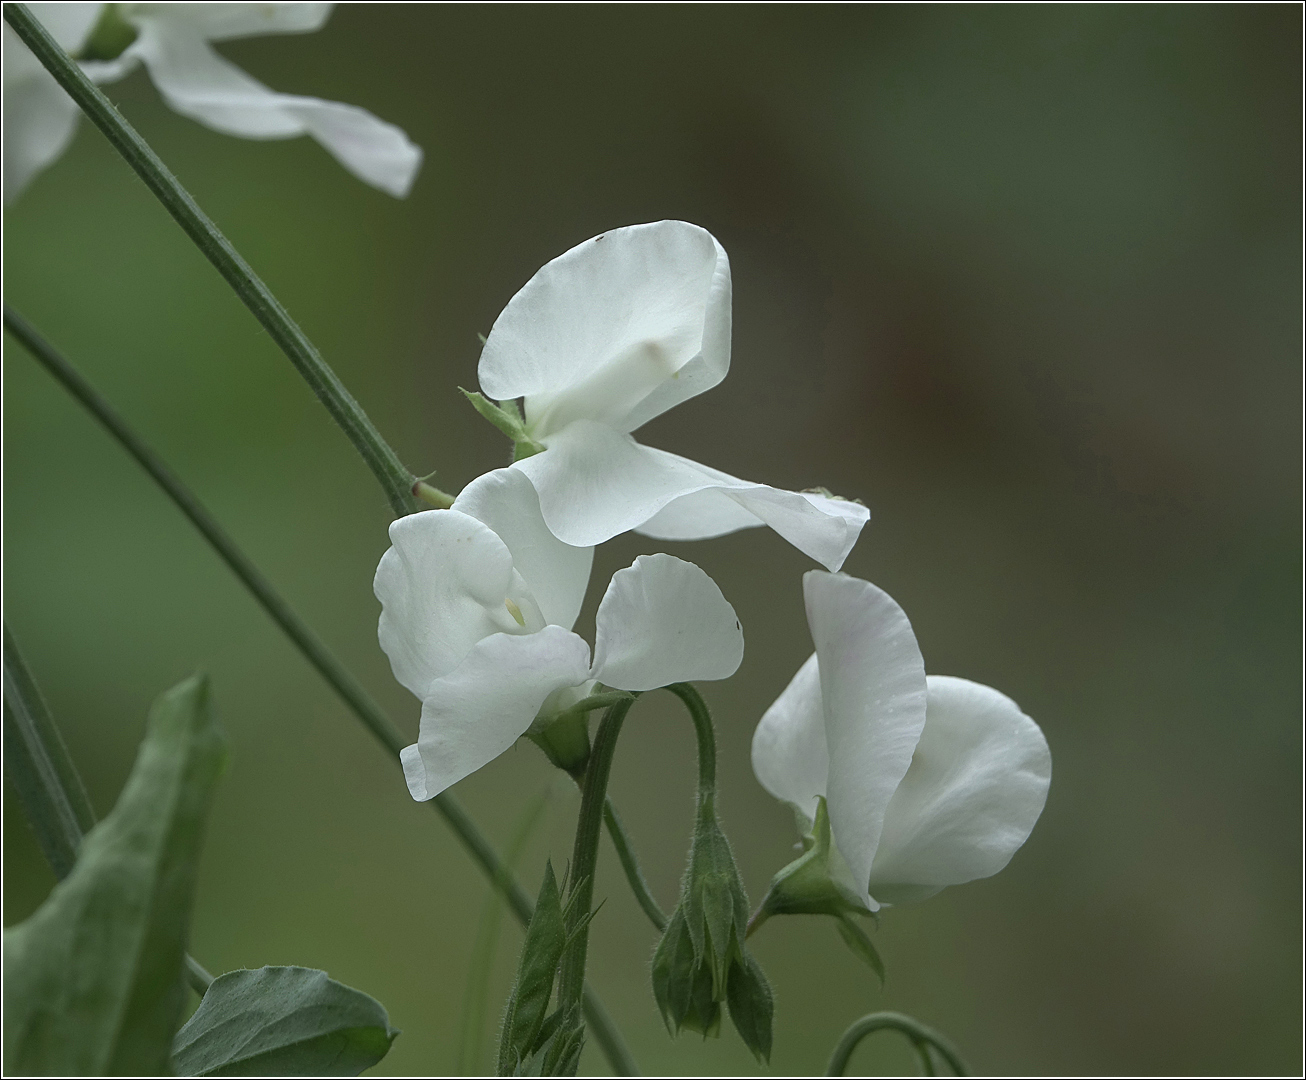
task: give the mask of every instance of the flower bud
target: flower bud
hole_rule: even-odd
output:
[[[701,802],[681,898],[653,958],[652,973],[654,994],[665,1022],[674,1035],[684,1028],[707,1035],[719,1034],[722,1003],[727,1003],[734,1026],[751,1050],[760,1058],[770,1058],[773,1003],[770,988],[759,966],[743,945],[748,918],[748,903],[729,844],[718,823],[710,796]]]

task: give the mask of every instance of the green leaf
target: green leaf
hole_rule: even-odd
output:
[[[72,870],[83,835],[95,825],[95,816],[81,780],[35,682],[5,624],[4,631],[4,763],[40,847],[57,876],[61,881]]]
[[[212,793],[225,758],[223,740],[210,716],[208,680],[196,675],[163,694],[152,707],[137,761],[112,813],[85,836],[74,868],[32,917],[4,935],[4,1065],[6,1073],[82,1075],[157,1075],[171,1072],[171,1046],[184,1002],[183,960],[203,828]]]
[[[769,984],[759,965],[750,953],[745,950],[741,960],[735,960],[732,964],[728,980],[727,1001],[732,1022],[746,1045],[760,1060],[769,1061],[772,1044],[772,1024],[774,1009],[774,1000]]]
[[[391,1028],[385,1008],[370,996],[330,979],[324,971],[300,967],[265,967],[229,972],[217,978],[186,1025],[177,1034],[173,1046],[176,1070],[181,1075],[216,1076],[254,1075],[277,1076],[355,1076],[384,1058],[398,1032]]]
[[[567,940],[560,894],[554,872],[549,861],[534,913],[528,927],[521,953],[516,981],[509,999],[501,1036],[498,1060],[498,1075],[511,1075],[536,1050],[559,965]]]
[[[837,923],[840,935],[852,951],[862,959],[874,970],[883,986],[885,979],[885,968],[881,957],[865,931],[848,914],[840,914]]]

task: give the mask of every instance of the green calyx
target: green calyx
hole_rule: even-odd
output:
[[[548,698],[526,734],[546,755],[553,764],[569,774],[578,783],[582,783],[591,752],[588,717],[591,712],[609,707],[637,695],[624,691],[610,691],[595,682],[557,692]]]
[[[868,914],[866,907],[834,874],[831,862],[837,856],[833,844],[826,800],[821,796],[811,834],[804,838],[805,853],[777,873],[749,929],[750,934],[770,915],[789,914],[822,914],[840,917],[851,914]]]
[[[104,5],[104,9],[77,59],[99,61],[111,61],[117,59],[138,37],[139,31],[121,16],[118,4],[110,3]]]
[[[513,462],[521,460],[543,451],[546,447],[531,437],[526,428],[524,419],[516,401],[510,400],[495,404],[478,392],[470,392],[460,387],[459,389],[481,416],[487,420],[514,442]]]
[[[820,796],[811,834],[803,838],[805,853],[776,874],[761,905],[750,921],[746,936],[751,936],[771,915],[790,914],[828,915],[835,918],[840,936],[851,951],[871,967],[883,985],[885,977],[884,964],[872,941],[854,916],[874,915],[834,872],[832,861],[840,857],[833,845],[826,799]]]
[[[654,995],[667,1027],[674,1035],[685,1029],[712,1036],[719,1035],[722,1003],[727,1005],[734,1026],[757,1058],[768,1061],[772,1042],[773,997],[764,973],[743,944],[748,917],[748,902],[729,844],[716,818],[713,797],[700,798],[694,838],[679,903],[656,950],[651,967]]]

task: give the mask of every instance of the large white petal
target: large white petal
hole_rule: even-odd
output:
[[[466,486],[454,501],[453,508],[478,519],[490,527],[506,544],[516,568],[533,594],[546,622],[571,629],[580,610],[589,579],[593,558],[593,547],[576,547],[563,543],[549,531],[540,512],[538,496],[528,479],[518,470],[504,468],[484,474]]]
[[[204,38],[210,41],[271,34],[304,33],[316,31],[325,24],[335,5],[331,3],[128,3],[119,5],[123,17],[132,23],[154,18],[186,19],[195,25]]]
[[[14,200],[37,173],[50,165],[66,150],[75,132],[79,109],[6,23],[3,27],[4,100],[3,105],[3,184],[5,204]],[[28,8],[67,52],[79,51],[104,6],[98,3],[31,4]]]
[[[582,638],[557,626],[549,626],[525,637],[497,634],[477,643],[455,670],[432,684],[423,704],[418,743],[402,750],[401,759],[410,792],[415,800],[428,800],[504,752],[527,730],[546,698],[556,690],[583,682],[588,676],[589,650]]]
[[[925,723],[927,696],[923,660],[908,618],[889,595],[868,582],[842,574],[810,571],[803,578],[809,624],[818,658],[830,768],[826,795],[834,840],[847,863],[864,900],[869,901],[867,890],[872,862],[879,844],[889,802],[907,771]]]
[[[456,510],[432,510],[399,518],[390,524],[391,547],[381,558],[374,580],[374,593],[383,605],[378,631],[380,645],[390,659],[397,681],[423,700],[432,682],[452,671],[479,640],[496,633],[525,633],[540,629],[545,622],[515,569],[508,547],[486,524]],[[519,625],[507,603],[510,599],[526,622]]]
[[[889,804],[870,876],[870,890],[879,901],[894,903],[922,899],[947,886],[993,875],[1003,868],[1029,836],[1044,806],[1051,776],[1050,752],[1041,730],[1011,699],[989,687],[959,678],[932,676],[928,678],[928,714],[910,767]]]
[[[73,56],[81,50],[100,16],[105,5],[101,3],[33,3],[28,5],[28,9],[42,24],[61,47]],[[6,54],[5,59],[7,69],[10,57]]]
[[[563,541],[577,546],[598,544],[633,528],[660,539],[704,539],[742,528],[766,525],[814,559],[833,570],[841,566],[870,514],[859,504],[808,493],[791,492],[741,480],[679,456],[644,446],[608,425],[579,420],[549,439],[548,449],[513,465],[529,477],[539,495],[542,514],[550,530]]]
[[[599,420],[628,433],[671,407],[718,384],[730,367],[730,266],[723,248],[708,231],[686,222],[669,220],[617,229],[586,241],[544,265],[505,307],[495,322],[481,355],[477,374],[484,393],[499,400],[525,397],[526,420],[536,438],[542,439],[578,419]]]
[[[756,728],[752,743],[751,759],[755,774],[762,786],[777,799],[788,803],[804,818],[808,829],[815,820],[818,797],[826,796],[829,761],[817,654],[813,653],[800,668],[783,692],[767,710]]]
[[[608,685],[631,691],[646,691],[677,682],[716,680],[731,677],[741,664],[744,646],[742,631],[735,612],[714,581],[697,566],[666,554],[639,556],[631,566],[614,574],[597,612],[593,676]]]
[[[138,56],[145,63],[158,90],[173,109],[225,134],[257,139],[275,139],[310,134],[347,169],[366,182],[400,198],[407,194],[421,162],[422,153],[400,129],[357,107],[314,98],[276,93],[216,53],[204,38],[199,24],[181,15],[139,18],[140,36],[124,55]]]

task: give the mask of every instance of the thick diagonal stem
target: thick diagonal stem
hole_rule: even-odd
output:
[[[398,756],[407,741],[348,669],[343,666],[274,588],[188,488],[144,442],[94,388],[30,323],[6,305],[4,309],[4,325],[29,351],[103,425],[179,507],[270,616],[398,764]],[[487,877],[502,891],[516,918],[525,926],[533,913],[532,901],[454,796],[446,791],[431,802]],[[637,1068],[612,1019],[588,986],[584,993],[584,1008],[591,1030],[615,1069],[620,1075],[637,1075]]]
[[[268,332],[366,461],[384,490],[396,517],[419,509],[411,490],[416,479],[407,469],[296,322],[156,154],[23,4],[5,3],[3,16],[20,38],[146,184]]]
[[[615,704],[608,709],[599,725],[586,769],[570,871],[570,888],[567,931],[571,939],[561,964],[559,1002],[565,1008],[580,1001],[583,989],[587,955],[588,933],[600,834],[604,816],[607,789],[615,747],[622,725],[635,698],[630,697]]]
[[[852,1054],[863,1038],[879,1030],[896,1030],[903,1034],[918,1048],[924,1045],[934,1047],[957,1076],[968,1076],[969,1072],[956,1049],[945,1036],[907,1015],[894,1012],[878,1012],[863,1017],[853,1023],[842,1036],[831,1057],[826,1072],[826,1076],[843,1076]]]

